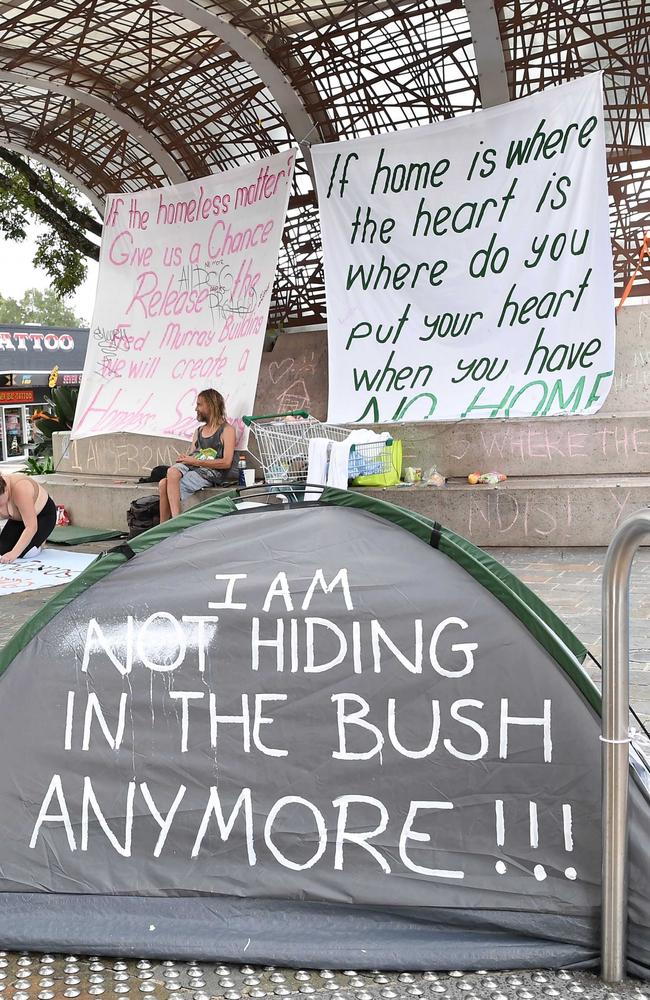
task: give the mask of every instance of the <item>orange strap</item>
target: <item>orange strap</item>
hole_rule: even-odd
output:
[[[633,273],[629,279],[623,292],[619,303],[616,309],[617,313],[623,305],[631,291],[632,287],[642,265],[645,256],[648,250],[649,233],[645,232],[639,255],[639,262]]]

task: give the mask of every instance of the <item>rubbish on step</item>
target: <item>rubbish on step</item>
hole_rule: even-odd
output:
[[[468,475],[467,480],[470,485],[496,485],[507,480],[507,475],[497,471],[487,472],[488,473],[473,472]]]

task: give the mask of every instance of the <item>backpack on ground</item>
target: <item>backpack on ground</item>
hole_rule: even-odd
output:
[[[127,514],[127,524],[129,532],[128,538],[132,538],[160,523],[159,495],[155,494],[136,498],[131,504]]]

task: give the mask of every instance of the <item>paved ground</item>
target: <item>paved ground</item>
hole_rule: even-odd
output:
[[[595,976],[587,973],[550,972],[500,973],[371,973],[312,971],[177,962],[117,961],[112,959],[0,954],[0,996],[20,1000],[58,1000],[63,997],[118,996],[149,994],[157,998],[168,998],[175,994],[195,1000],[223,997],[227,1000],[309,994],[318,999],[334,993],[342,1000],[373,1000],[440,995],[453,1000],[557,1000],[650,1000],[650,985],[629,979],[615,990],[605,988]],[[562,616],[598,659],[601,651],[600,587],[604,549],[536,549],[492,549],[492,554],[512,570]],[[631,702],[646,724],[650,723],[650,550],[644,549],[636,557],[631,590]],[[0,598],[0,647],[52,594],[51,589]],[[104,544],[78,547],[78,551],[102,551]],[[589,671],[598,683],[599,671],[594,667]]]
[[[606,1000],[649,1000],[650,984],[630,980],[616,991],[606,987],[594,976],[588,973],[550,972],[538,971],[496,974],[484,972],[468,973],[453,971],[448,974],[428,972],[394,974],[345,972],[294,970],[166,962],[159,964],[144,961],[127,963],[108,959],[46,956],[7,956],[0,959],[0,995],[15,1000],[58,1000],[63,997],[78,997],[84,1000],[92,996],[137,998],[146,993],[157,1000],[170,1000],[175,996],[193,1000],[209,1000],[214,997],[236,1000],[266,997],[293,997],[298,1000],[306,994],[317,1000],[334,996],[339,1000],[390,1000],[413,997],[447,1000]]]

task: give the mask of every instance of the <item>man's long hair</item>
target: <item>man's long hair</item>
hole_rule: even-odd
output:
[[[210,426],[221,425],[226,419],[226,407],[224,397],[217,390],[210,388],[200,392],[197,397],[204,401],[208,409],[210,415],[206,425]]]
[[[6,489],[7,484],[6,481],[2,475],[1,473],[0,475],[0,496],[4,494]]]

